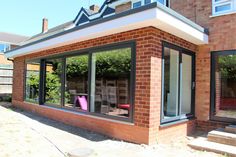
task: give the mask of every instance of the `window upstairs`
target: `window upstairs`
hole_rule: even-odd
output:
[[[2,53],[10,50],[10,45],[8,44],[4,44],[0,43],[0,53]]]
[[[136,8],[140,7],[144,5],[146,5],[151,3],[156,2],[160,3],[168,7],[169,7],[169,0],[136,0],[132,1],[132,7],[133,9]]]
[[[231,13],[236,12],[236,0],[212,0],[212,15],[214,16],[227,14]]]

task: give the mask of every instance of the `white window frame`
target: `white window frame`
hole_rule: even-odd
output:
[[[132,9],[136,9],[134,7],[134,3],[141,2],[141,6],[140,7],[143,6],[144,5],[144,1],[142,0],[134,0],[136,1],[132,1]],[[140,8],[138,7],[136,7],[136,8]]]
[[[219,2],[216,2],[216,0],[212,0],[212,15],[215,16],[220,15],[224,15],[229,13],[236,12],[236,0],[219,0]],[[232,9],[224,11],[216,12],[216,7],[222,6],[227,4],[230,4],[231,8]]]

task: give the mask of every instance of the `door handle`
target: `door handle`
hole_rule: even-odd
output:
[[[192,82],[192,89],[195,89],[195,82]]]

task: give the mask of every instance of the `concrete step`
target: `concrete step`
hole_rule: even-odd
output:
[[[228,145],[212,142],[207,140],[207,138],[201,138],[203,137],[199,138],[198,138],[194,140],[188,144],[191,148],[198,150],[205,151],[209,151],[221,154],[230,156],[231,157],[236,157],[236,147],[234,146]]]
[[[225,129],[226,132],[232,133],[236,134],[236,125],[228,125],[230,126],[226,126]]]
[[[221,129],[214,130],[210,132],[209,132],[207,137],[208,141],[219,143],[229,145],[236,146],[236,134],[225,132],[223,128],[219,128]]]

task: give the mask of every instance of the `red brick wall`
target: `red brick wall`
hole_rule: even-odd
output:
[[[120,13],[128,10],[131,9],[132,6],[130,5],[132,5],[131,2],[127,2],[129,3],[118,5],[120,6],[116,6],[115,11],[116,13]]]
[[[224,128],[226,126],[230,124],[226,123],[213,121],[204,121],[198,120],[197,122],[196,120],[196,125],[198,130],[205,131],[209,131],[220,128]]]
[[[195,120],[189,120],[191,121],[183,122],[169,126],[160,127],[159,130],[160,130],[158,134],[158,142],[161,143],[166,143],[175,142],[176,140],[180,140],[186,137],[186,135],[190,135],[191,134],[195,131],[196,125],[196,124]]]
[[[196,45],[190,43],[184,40],[152,27],[144,28],[125,32],[103,37],[77,43],[61,47],[38,52],[30,55],[15,58],[14,65],[15,65],[14,74],[14,80],[13,103],[14,105],[19,106],[51,118],[62,121],[66,123],[94,130],[101,133],[121,139],[139,143],[151,144],[156,142],[160,136],[158,134],[164,131],[159,130],[160,120],[161,86],[161,68],[162,40],[175,44],[195,52],[197,49]],[[120,42],[131,40],[136,40],[136,79],[134,124],[121,124],[114,121],[106,120],[84,115],[76,114],[71,115],[66,112],[57,110],[50,109],[40,106],[27,104],[23,102],[23,84],[24,62],[25,59],[29,59],[61,53],[65,53],[69,51],[78,50]],[[190,125],[183,124],[183,126],[179,128],[179,134],[182,130],[184,134]],[[169,131],[170,136],[175,136],[176,132]],[[167,130],[173,128],[169,127]]]
[[[210,27],[209,26],[210,19],[211,13],[211,4],[212,0],[170,0],[170,4],[171,8],[172,9],[183,15],[194,22],[206,28]]]
[[[236,49],[236,36],[231,34],[236,34],[236,27],[235,23],[236,19],[236,13],[233,14],[215,17],[211,17],[212,13],[212,0],[171,0],[171,8],[180,13],[188,18],[202,26],[209,29],[209,44],[207,45],[200,46],[198,51],[196,54],[196,115],[198,120],[203,121],[209,121],[210,105],[210,51],[229,50]]]

